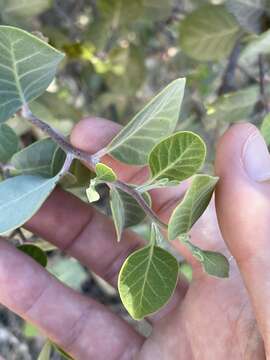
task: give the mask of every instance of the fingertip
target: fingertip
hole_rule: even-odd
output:
[[[121,126],[118,124],[106,119],[95,117],[89,117],[83,119],[75,125],[72,131],[70,138],[72,145],[83,150],[91,152],[95,152],[99,150],[108,144],[112,139],[120,130]]]

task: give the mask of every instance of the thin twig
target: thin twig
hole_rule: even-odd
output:
[[[168,229],[168,225],[162,222],[151,208],[146,202],[142,195],[140,193],[130,186],[118,180],[113,183],[115,187],[116,187],[130,195],[134,198],[143,209],[148,216],[160,227],[163,229],[167,230]]]
[[[265,73],[263,57],[260,53],[258,60],[259,68],[260,90],[260,92],[261,100],[262,102],[266,113],[269,113],[270,111],[267,95],[265,89]]]

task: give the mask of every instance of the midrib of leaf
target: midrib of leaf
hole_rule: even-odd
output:
[[[151,178],[150,183],[154,182],[156,179],[160,177],[160,176],[171,168],[175,166],[174,165],[180,161],[180,160],[185,154],[189,149],[189,148],[194,142],[195,140],[195,138],[183,152],[180,157],[179,157],[174,161],[168,165],[168,166],[158,173],[155,177]]]
[[[146,269],[145,274],[143,281],[142,289],[141,292],[140,301],[138,307],[141,307],[142,305],[143,298],[145,298],[144,294],[144,290],[147,283],[147,277],[151,266],[151,262],[153,255],[154,247],[153,243],[150,247],[149,257]]]
[[[49,180],[43,183],[39,186],[34,188],[33,190],[23,194],[22,196],[18,197],[17,198],[13,200],[8,202],[8,204],[6,204],[0,205],[0,210],[6,209],[4,208],[11,206],[9,205],[17,202],[25,198],[26,198],[37,191],[38,190],[42,188],[46,185],[51,181],[54,179],[56,183],[57,179],[57,175],[56,177],[48,179]]]
[[[20,81],[18,75],[17,65],[15,56],[14,47],[14,43],[11,42],[9,38],[10,48],[10,52],[12,60],[12,65],[14,76],[15,81],[19,94],[22,104],[24,104],[26,103],[23,92],[21,86]]]

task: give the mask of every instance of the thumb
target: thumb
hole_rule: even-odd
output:
[[[216,204],[218,220],[222,234],[226,243],[237,263],[249,293],[260,329],[265,342],[266,352],[270,347],[270,308],[268,300],[270,296],[270,183],[270,157],[265,142],[255,126],[248,124],[242,124],[231,127],[218,144],[215,168],[217,174],[220,178],[216,193]]]

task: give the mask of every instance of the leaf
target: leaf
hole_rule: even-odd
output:
[[[252,37],[252,41],[249,42],[246,46],[241,53],[239,60],[239,64],[244,67],[248,67],[258,62],[258,56],[261,54],[269,54],[270,52],[270,30],[268,30],[260,35]]]
[[[14,154],[18,151],[19,145],[19,139],[16,134],[8,125],[4,124],[0,124],[0,162],[4,163],[8,162],[13,155]]]
[[[248,86],[250,87],[233,92],[225,94],[219,97],[212,103],[207,106],[207,116],[206,120],[208,123],[213,121],[219,123],[223,122],[228,123],[232,123],[244,120],[250,116],[257,101],[259,96],[259,90],[258,86]]]
[[[160,141],[163,137],[167,136],[173,132],[176,126],[179,117],[179,113],[184,93],[185,79],[177,79],[171,83],[160,93],[127,124],[105,149],[108,154],[109,152],[112,156],[121,161],[128,164],[132,164],[143,165],[147,163],[148,155],[156,143]]]
[[[115,173],[111,168],[104,164],[100,163],[98,163],[95,168],[96,174],[99,181],[109,182],[113,182],[117,180],[117,177]]]
[[[260,129],[263,136],[267,145],[269,146],[270,144],[270,114],[267,114],[263,120],[262,124]]]
[[[13,27],[5,26],[0,26],[0,93],[0,122],[6,121],[9,118],[25,104],[36,98],[45,91],[55,76],[57,66],[62,59],[64,55],[49,45],[38,38],[22,30]]]
[[[213,192],[219,178],[206,175],[195,175],[192,181],[191,185],[180,204],[175,208],[173,212],[169,221],[168,230],[168,236],[169,240],[173,240],[179,236],[188,232],[194,224],[200,217],[203,213],[207,207],[211,199]]]
[[[29,18],[37,15],[48,9],[51,5],[51,0],[20,0],[18,3],[18,0],[0,0],[0,8],[1,16],[5,22],[9,23],[17,23],[18,19]]]
[[[195,59],[201,61],[214,61],[226,58],[230,53],[239,35],[239,26],[233,15],[227,12],[224,6],[220,5],[212,5],[208,4],[203,6],[202,6],[188,15],[186,17],[181,23],[180,28],[180,45],[182,49],[186,54]]]
[[[133,197],[119,189],[113,188],[110,191],[110,203],[112,214],[113,219],[117,235],[117,240],[120,241],[121,239],[122,233],[125,228],[133,226],[138,224],[144,220],[146,216],[143,210]],[[148,193],[144,193],[143,196],[148,204],[151,205],[151,199]]]
[[[86,190],[86,194],[89,202],[92,203],[98,201],[100,199],[100,195],[99,194],[96,190],[94,185],[90,184],[90,185]]]
[[[143,0],[144,6],[144,15],[142,19],[140,20],[145,21],[145,20],[158,21],[167,20],[172,13],[173,11],[173,4],[174,6],[173,0],[165,0],[167,1],[161,0]]]
[[[168,181],[170,180],[166,178],[162,178],[152,183],[146,183],[137,187],[136,188],[137,191],[141,193],[143,193],[150,190],[160,188],[174,186],[176,186],[180,183],[177,181]]]
[[[45,252],[39,247],[33,244],[22,244],[24,245],[19,245],[17,248],[29,256],[42,266],[45,267],[47,266],[47,256]]]
[[[157,311],[161,308],[168,302],[172,295],[176,286],[179,268],[177,260],[170,253],[159,247],[151,245],[132,253],[125,261],[120,272],[118,282],[118,287],[121,299],[125,307],[129,313],[134,319],[139,320]]]
[[[50,177],[54,176],[59,172],[63,165],[65,158],[65,153],[59,148],[57,144],[50,139],[47,138],[42,140],[38,141],[23,149],[12,157],[11,163],[20,174],[31,175],[35,175],[37,174],[44,177]]]
[[[52,346],[50,342],[51,341],[47,341],[44,346],[40,354],[39,355],[38,360],[50,360],[51,358],[51,354]]]
[[[53,344],[54,347],[59,354],[62,355],[63,358],[69,360],[73,360],[73,358],[58,346],[59,345]]]
[[[213,276],[221,278],[225,278],[229,277],[229,273],[230,265],[226,257],[222,254],[217,252],[207,251],[202,250],[196,246],[194,245],[189,241],[185,239],[183,241],[190,250],[191,251],[193,256],[199,261],[200,261],[202,265],[205,272],[210,275]]]
[[[262,26],[262,18],[264,14],[266,4],[265,0],[228,0],[224,3],[228,11],[233,14],[241,26],[248,31],[259,33]]]
[[[0,211],[1,215],[0,220],[0,235],[15,229],[22,225],[36,213],[55,187],[56,184],[59,179],[59,175],[48,179],[38,176],[22,175],[5,180],[0,183]]]
[[[180,181],[188,178],[200,169],[205,160],[206,152],[206,146],[200,137],[192,132],[183,131],[174,134],[157,144],[152,150],[149,157],[149,164],[151,172],[151,183],[164,178],[168,179],[170,181]]]

